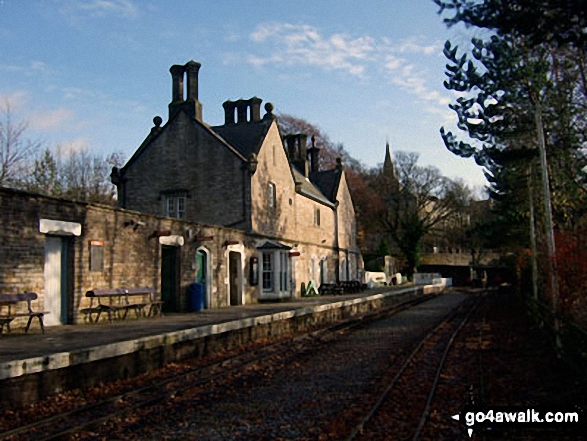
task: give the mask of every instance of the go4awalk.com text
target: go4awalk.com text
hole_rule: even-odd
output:
[[[587,414],[583,408],[576,406],[571,408],[551,407],[531,407],[527,408],[513,407],[487,408],[478,408],[470,407],[465,409],[460,413],[451,417],[465,425],[470,438],[476,430],[482,430],[486,433],[508,428],[514,428],[518,429],[529,428],[564,428],[583,432],[587,427]]]

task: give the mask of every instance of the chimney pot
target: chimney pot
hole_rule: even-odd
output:
[[[198,101],[198,74],[201,64],[196,62],[192,60],[188,62],[185,66],[184,65],[187,79],[187,100],[192,101]]]
[[[247,122],[247,114],[249,106],[249,105],[248,101],[244,100],[241,99],[236,102],[237,114],[237,121],[239,124],[242,123]]]
[[[235,124],[235,114],[236,102],[235,102],[228,100],[223,103],[223,107],[225,112],[225,125],[234,124]]]
[[[170,67],[170,72],[172,76],[172,103],[183,101],[183,78],[185,70],[183,66],[178,65],[174,65]]]
[[[261,120],[260,111],[261,104],[263,100],[257,97],[254,97],[249,100],[250,106],[250,112],[251,122],[257,122]]]

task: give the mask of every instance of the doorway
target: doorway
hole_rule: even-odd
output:
[[[230,251],[229,254],[229,285],[230,305],[233,306],[242,304],[241,300],[242,292],[241,293],[242,281],[241,256],[240,252]]]
[[[71,255],[69,248],[70,241],[69,238],[60,236],[46,236],[45,247],[45,253],[44,276],[45,280],[44,305],[44,309],[50,313],[45,316],[44,323],[47,326],[52,326],[71,323],[72,319],[70,304],[72,305],[72,291],[70,288],[72,278],[69,271]]]
[[[180,270],[179,247],[162,245],[161,264],[161,300],[164,302],[162,308],[162,312],[179,312],[179,308],[180,304],[179,300]]]
[[[196,275],[195,282],[201,284],[203,287],[202,291],[204,294],[204,308],[211,308],[210,300],[208,282],[208,256],[207,252],[202,249],[198,249],[196,253]]]

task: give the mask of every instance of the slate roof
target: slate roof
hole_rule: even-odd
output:
[[[213,131],[245,157],[248,158],[251,153],[258,154],[272,122],[274,118],[265,118],[257,122],[240,123],[209,127]],[[294,180],[298,185],[299,193],[324,204],[332,206],[335,201],[342,170],[336,168],[332,170],[324,171],[312,174],[308,180],[295,166],[290,163],[291,170]]]
[[[301,173],[296,167],[292,165],[291,167],[293,174],[294,179],[296,184],[299,184],[299,188],[298,192],[303,195],[310,198],[329,206],[333,206],[333,200],[329,198],[312,182]]]
[[[310,178],[313,182],[321,191],[331,202],[335,202],[342,173],[342,169],[338,168],[333,169],[324,171],[320,171],[316,173],[311,174]]]
[[[229,124],[220,126],[210,127],[214,132],[239,151],[244,157],[248,158],[251,153],[258,154],[266,135],[274,118],[268,118],[255,122]]]
[[[251,153],[258,154],[269,129],[276,117],[266,117],[257,122],[237,123],[211,127],[193,118],[192,123],[201,126],[215,137],[244,161],[250,157]],[[311,174],[310,179],[306,178],[294,165],[290,163],[293,178],[299,193],[316,201],[332,207],[335,201],[341,174],[340,168]],[[152,131],[139,148],[120,171],[122,175],[126,170],[142,153],[159,133],[169,125],[170,121],[158,131]]]

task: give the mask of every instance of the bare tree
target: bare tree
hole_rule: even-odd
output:
[[[12,108],[9,102],[5,101],[1,108],[0,131],[0,186],[17,186],[19,181],[26,175],[26,172],[34,156],[39,148],[40,143],[26,138],[27,123],[23,122],[14,122]]]
[[[458,211],[463,209],[470,199],[470,190],[461,182],[451,180],[441,175],[440,171],[434,167],[424,167],[417,165],[419,155],[415,153],[395,152],[395,178],[391,179],[385,173],[381,173],[378,186],[385,204],[385,214],[382,219],[387,233],[404,256],[407,264],[406,273],[411,276],[419,263],[420,248],[424,237],[437,225],[455,215]]]

